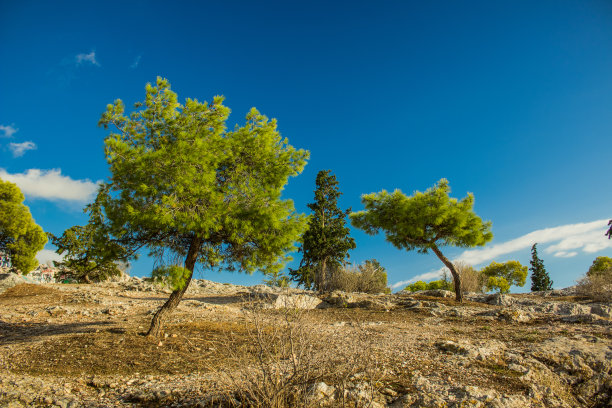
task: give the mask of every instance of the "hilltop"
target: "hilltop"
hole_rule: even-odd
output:
[[[456,303],[449,292],[439,291],[377,295],[335,293],[320,295],[296,289],[276,290],[263,285],[250,287],[195,280],[177,310],[170,317],[161,339],[142,337],[154,312],[167,297],[167,289],[138,278],[99,284],[25,284],[13,275],[3,275],[0,281],[0,395],[0,405],[16,408],[26,406],[91,407],[194,407],[267,405],[274,394],[280,402],[294,406],[433,407],[604,407],[612,404],[612,306],[608,303],[594,303],[567,290],[515,295],[467,295],[465,303]]]

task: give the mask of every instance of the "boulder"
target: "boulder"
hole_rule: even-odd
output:
[[[320,299],[316,297],[303,294],[279,294],[274,302],[272,307],[276,309],[292,308],[293,309],[314,309],[318,307],[323,303]]]

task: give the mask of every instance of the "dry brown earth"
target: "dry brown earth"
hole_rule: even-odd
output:
[[[143,336],[153,313],[167,297],[167,291],[136,279],[125,282],[93,285],[21,284],[0,293],[0,406],[119,407],[244,406],[265,400],[252,390],[281,389],[287,404],[309,406],[428,407],[432,406],[515,407],[529,406],[592,407],[612,406],[612,336],[609,304],[596,304],[574,296],[561,297],[522,295],[492,298],[474,297],[460,305],[449,298],[420,295],[329,295],[318,308],[300,311],[273,308],[279,294],[260,286],[252,288],[198,281],[166,324],[163,337],[155,340]],[[296,373],[288,366],[296,367],[302,380],[267,389],[262,373]]]

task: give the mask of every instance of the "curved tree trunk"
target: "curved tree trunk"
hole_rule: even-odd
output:
[[[159,310],[157,311],[152,319],[150,327],[146,335],[153,337],[157,337],[160,335],[165,316],[174,310],[178,306],[191,281],[195,265],[202,241],[198,238],[193,238],[185,260],[185,268],[190,271],[189,275],[182,289],[177,289],[172,292],[169,298]]]
[[[454,283],[455,292],[457,301],[462,302],[461,278],[453,264],[445,257],[435,244],[431,248],[432,250],[445,265],[450,271],[453,277]]]

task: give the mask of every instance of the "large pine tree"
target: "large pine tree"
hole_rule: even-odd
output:
[[[551,290],[553,283],[545,269],[544,265],[543,260],[538,257],[537,250],[537,242],[532,247],[531,251],[532,257],[530,262],[531,280],[532,280],[531,291],[538,291]]]
[[[308,205],[313,214],[309,220],[308,227],[302,238],[302,245],[299,249],[303,256],[299,268],[295,270],[289,270],[292,279],[307,288],[321,291],[325,291],[332,272],[341,265],[348,256],[348,251],[355,248],[354,239],[349,236],[350,230],[346,224],[346,216],[350,213],[351,209],[344,211],[338,208],[338,199],[341,194],[338,188],[338,182],[334,174],[330,174],[330,170],[322,170],[317,174],[315,196],[314,202]]]

